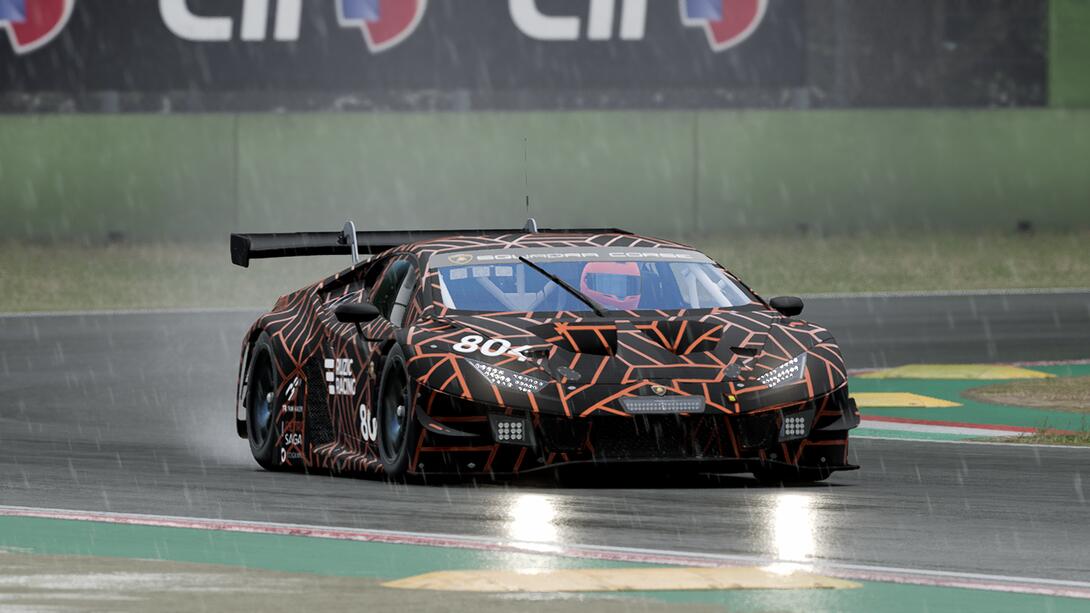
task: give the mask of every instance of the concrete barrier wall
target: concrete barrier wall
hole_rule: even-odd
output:
[[[235,118],[226,116],[52,115],[48,116],[0,116],[0,237],[42,239],[80,237],[101,238],[114,231],[141,238],[206,236],[232,226],[235,218]]]
[[[1013,228],[1018,220],[1030,220],[1040,227],[1090,227],[1090,174],[1084,170],[1090,155],[1090,112],[1033,111],[820,111],[800,113],[702,114],[698,123],[701,226],[718,229],[733,225],[765,229],[799,222],[827,232],[840,228],[858,230]]]
[[[694,198],[693,118],[692,114],[611,112],[605,113],[417,114],[365,114],[274,116],[248,116],[241,118],[241,217],[245,226],[263,229],[321,226],[338,227],[348,215],[364,226],[387,228],[414,227],[521,227],[526,217],[525,199],[528,182],[532,212],[544,225],[621,224],[672,232],[691,229],[691,215],[676,219],[670,214],[679,202],[691,210]]]
[[[1055,107],[1076,108],[1090,108],[1090,71],[1086,68],[1090,56],[1090,0],[1050,0],[1049,13],[1049,104]]]
[[[1042,227],[1090,227],[1090,112],[1045,110],[981,111],[874,111],[735,111],[671,112],[259,114],[255,115],[68,115],[0,117],[0,237],[39,239],[83,237],[98,240],[115,231],[135,240],[217,238],[234,229],[259,231],[337,228],[348,216],[367,228],[520,226],[526,215],[524,199],[528,180],[533,215],[546,225],[617,225],[665,235],[709,234],[739,231],[793,231],[799,223],[824,232],[850,231],[1008,228],[1024,218]]]

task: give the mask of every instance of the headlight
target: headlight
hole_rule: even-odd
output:
[[[545,385],[547,381],[528,376],[506,369],[467,359],[477,371],[491,383],[502,388],[528,393],[534,393],[538,391]]]
[[[758,381],[762,384],[770,388],[786,383],[792,383],[801,380],[805,374],[806,356],[808,354],[803,353],[780,365],[766,373],[758,376]]]

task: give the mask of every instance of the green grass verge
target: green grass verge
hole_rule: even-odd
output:
[[[1090,414],[1090,376],[1082,377],[1062,377],[1046,379],[998,383],[965,390],[963,396],[986,403],[1031,408],[1039,408],[1086,414]]]
[[[268,307],[279,295],[313,282],[345,265],[347,258],[295,258],[254,261],[248,270],[231,265],[227,244],[172,244],[95,246],[7,244],[0,245],[0,285],[5,289],[0,295],[0,311],[73,310],[215,307]]]
[[[1031,235],[922,233],[826,237],[754,236],[700,238],[691,241],[736,273],[763,295],[885,291],[1058,287],[1090,287],[1090,258],[1085,257],[1090,231],[1064,233],[1039,233]],[[0,243],[0,311],[112,309],[119,308],[266,307],[278,296],[344,267],[347,258],[313,258],[255,261],[248,270],[230,265],[226,241],[216,244],[141,244],[99,245]]]
[[[1090,231],[1023,235],[992,233],[963,234],[908,231],[896,234],[799,238],[779,236],[697,241],[698,246],[737,274],[763,296],[837,292],[910,291],[1065,287],[1090,287],[1090,259],[1087,255]]]
[[[1042,409],[1081,414],[1081,424],[1073,431],[1064,431],[1046,427],[1039,428],[1036,432],[1018,437],[992,439],[985,440],[1033,444],[1090,446],[1090,376],[1061,377],[1054,378],[997,383],[968,389],[962,392],[963,397],[980,402],[1034,409]]]

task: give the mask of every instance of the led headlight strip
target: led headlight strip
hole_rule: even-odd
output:
[[[773,388],[782,384],[795,382],[801,379],[805,373],[806,353],[798,355],[768,372],[758,376],[758,381],[769,388]]]
[[[507,369],[494,366],[473,360],[466,359],[477,371],[491,383],[502,388],[528,393],[534,393],[538,391],[545,385],[547,381],[524,375]]]

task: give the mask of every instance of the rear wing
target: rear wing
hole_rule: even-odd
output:
[[[483,236],[532,233],[630,234],[623,230],[613,228],[603,229],[537,229],[536,222],[530,220],[524,229],[431,230],[355,231],[353,223],[348,222],[342,232],[255,233],[231,234],[230,246],[232,263],[247,268],[251,259],[305,256],[340,255],[351,255],[356,262],[360,254],[374,255],[393,248],[413,242],[459,236]]]

